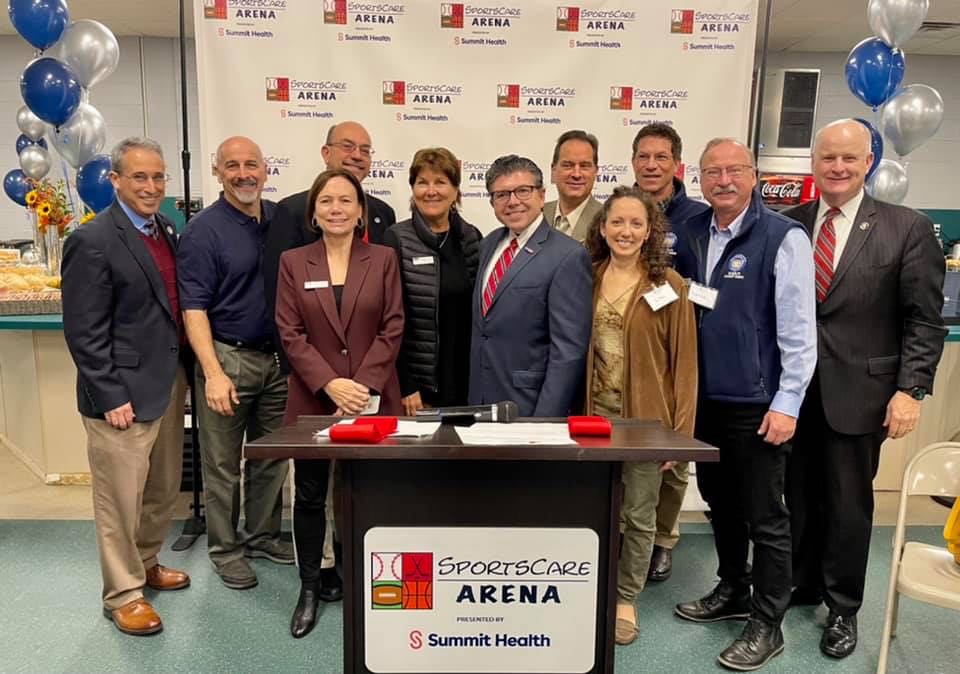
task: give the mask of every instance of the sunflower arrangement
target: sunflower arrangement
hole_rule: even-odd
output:
[[[55,183],[45,179],[33,182],[33,188],[26,196],[27,206],[37,214],[37,225],[41,235],[45,233],[48,227],[56,227],[60,236],[65,235],[75,217],[69,203],[64,181],[60,180]]]

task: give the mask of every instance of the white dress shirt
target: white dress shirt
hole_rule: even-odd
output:
[[[833,220],[836,242],[833,257],[833,267],[835,271],[849,236],[864,195],[862,188],[854,197],[840,207],[841,213],[835,216]],[[813,234],[813,241],[815,245],[827,212],[831,207],[821,198],[819,204]]]
[[[503,237],[494,250],[493,254],[484,271],[482,289],[486,288],[492,273],[498,260],[509,245],[511,240],[516,239],[518,247],[514,257],[514,262],[521,253],[524,247],[542,221],[542,216],[529,225],[518,235],[508,232],[507,236]],[[481,294],[481,303],[482,301],[482,292]]]
[[[574,232],[589,200],[592,195],[588,195],[577,207],[567,214],[561,213],[561,203],[558,198],[556,209],[555,220],[553,224],[556,229],[569,236]]]

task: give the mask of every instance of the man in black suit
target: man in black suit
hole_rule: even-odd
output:
[[[286,197],[280,201],[268,231],[263,259],[263,269],[268,315],[272,321],[274,315],[280,256],[284,251],[311,243],[319,237],[316,231],[309,228],[305,220],[307,196],[309,189]],[[373,150],[369,134],[361,124],[353,121],[345,121],[330,127],[321,154],[327,169],[346,169],[362,182],[369,174]],[[367,236],[370,243],[382,244],[384,231],[396,222],[395,212],[389,205],[372,195],[366,194],[368,220],[367,227]],[[282,372],[289,373],[289,365],[281,349],[280,354]],[[280,344],[279,335],[275,334],[275,344]]]
[[[873,159],[868,129],[857,121],[848,119],[831,123],[818,131],[813,148],[812,170],[821,198],[783,213],[803,223],[814,241],[817,301],[818,365],[799,416],[797,437],[789,465],[787,499],[791,515],[794,556],[794,605],[827,603],[829,614],[819,647],[827,655],[841,659],[853,652],[857,641],[856,615],[862,603],[874,506],[872,483],[877,471],[883,440],[903,437],[917,427],[922,399],[931,393],[946,331],[940,314],[943,301],[944,259],[928,217],[912,209],[875,200],[864,193],[864,179]]]
[[[155,590],[178,590],[191,584],[188,574],[159,565],[157,556],[170,524],[181,476],[184,426],[185,373],[180,360],[185,342],[178,300],[175,261],[176,233],[173,225],[158,213],[168,180],[160,146],[148,139],[128,138],[112,149],[110,177],[117,194],[113,205],[66,238],[62,267],[64,337],[77,368],[77,404],[87,434],[97,540],[103,581],[103,612],[121,632],[136,635],[154,634],[162,629],[160,618],[142,594],[145,586]]]

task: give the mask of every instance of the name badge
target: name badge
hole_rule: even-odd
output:
[[[434,256],[423,256],[421,257],[416,257],[412,258],[412,262],[414,266],[426,265],[434,263]]]
[[[304,281],[304,288],[305,290],[329,288],[329,282],[324,280],[325,281]]]
[[[360,415],[370,415],[379,413],[381,397],[380,395],[371,395],[365,408],[361,410]]]
[[[691,302],[704,308],[712,310],[715,306],[718,294],[718,290],[695,282],[691,282],[688,296]]]
[[[667,282],[660,286],[644,294],[643,297],[654,312],[658,311],[662,308],[677,300],[679,296]]]

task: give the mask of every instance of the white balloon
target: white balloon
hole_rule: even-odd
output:
[[[97,109],[88,103],[81,103],[74,115],[57,129],[50,129],[49,136],[51,144],[70,166],[76,169],[83,165],[102,150],[106,140],[106,128],[104,119]]]
[[[867,11],[869,24],[875,35],[885,42],[889,47],[900,48],[917,32],[927,14],[929,7],[929,0],[869,0]]]
[[[873,198],[890,203],[899,204],[903,202],[909,190],[909,180],[903,165],[893,160],[882,158],[877,168],[866,183],[866,190]]]
[[[893,146],[898,155],[905,156],[934,136],[939,129],[943,119],[944,109],[942,97],[935,89],[923,84],[912,84],[899,89],[883,106],[880,117],[880,129]]]
[[[61,39],[55,47],[58,58],[70,67],[75,73],[80,84],[85,88],[93,87],[114,72],[119,62],[119,44],[114,34],[104,24],[93,20],[86,19],[72,22],[66,29]]]
[[[34,144],[25,147],[21,152],[19,156],[20,166],[25,175],[35,180],[39,180],[46,176],[50,170],[51,166],[51,158],[48,150],[39,145]]]
[[[38,141],[43,136],[46,131],[46,124],[40,119],[25,105],[20,107],[17,113],[17,124],[20,131],[29,138],[34,141]]]

